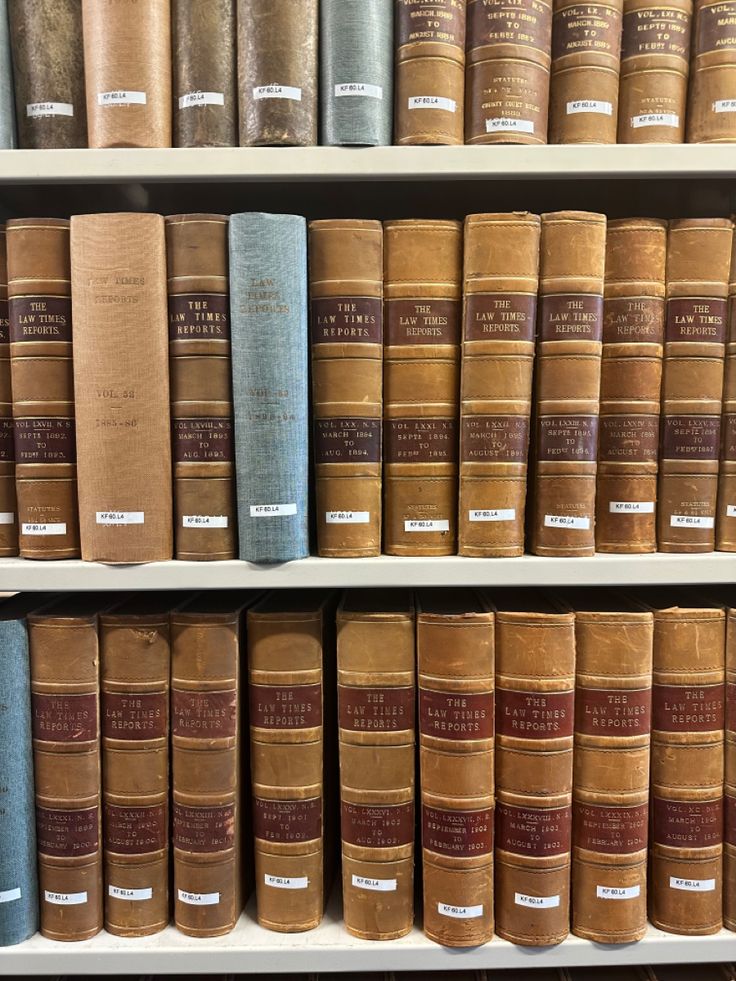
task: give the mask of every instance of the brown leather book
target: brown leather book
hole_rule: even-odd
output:
[[[498,609],[496,616],[496,857],[495,899],[496,933],[513,943],[530,946],[559,944],[569,932],[573,767],[573,734],[575,667],[575,615],[567,606],[537,594],[515,591],[494,596]]]
[[[37,149],[87,147],[87,136],[82,25],[82,10],[79,0],[10,0],[7,4],[13,65],[18,143],[20,148]]]
[[[318,0],[238,0],[238,74],[240,98],[240,145],[245,146],[310,146],[318,143],[317,114],[318,86]]]
[[[14,426],[12,417],[13,403],[11,388],[10,343],[8,291],[7,280],[7,257],[5,225],[0,225],[0,557],[14,556],[18,555],[18,531],[15,478]]]
[[[455,221],[403,220],[384,223],[385,327],[384,364],[384,552],[394,555],[453,555],[457,547],[458,402],[460,363],[460,334],[462,287],[462,225]]]
[[[717,504],[716,533],[716,549],[723,551],[736,551],[736,247],[732,251],[731,269],[729,280],[729,292],[723,399],[722,404],[720,469]]]
[[[542,215],[536,387],[536,450],[533,512],[531,518],[532,550],[536,555],[587,556],[594,554],[595,503],[603,315],[606,218],[600,214],[568,211]]]
[[[690,81],[688,95],[687,143],[709,143],[732,142],[736,139],[736,102],[733,97],[736,84],[736,37],[733,30],[731,5],[713,0],[694,0],[694,20],[692,40]]]
[[[238,103],[236,57],[236,0],[172,0],[173,108],[173,146],[178,147],[230,147],[238,144]]]
[[[126,563],[172,559],[172,501],[165,236],[163,217],[152,214],[93,214],[71,218],[71,260],[74,303],[74,373],[82,559]]]
[[[665,7],[657,0],[624,0],[619,95],[618,143],[682,143],[684,138],[693,0],[670,0]]]
[[[338,219],[309,222],[309,240],[312,366],[317,542],[319,556],[352,557],[380,555],[381,546],[381,446],[383,346],[383,228],[379,221]]]
[[[626,966],[604,967],[596,966],[594,975],[595,981],[657,981],[653,969],[646,966]],[[592,976],[590,968],[572,968],[564,970],[565,981],[591,981]]]
[[[74,558],[80,555],[77,495],[72,352],[72,317],[69,220],[50,218],[12,219],[6,225],[7,244],[10,342],[20,556],[41,559]]]
[[[252,783],[257,913],[259,925],[286,934],[314,929],[321,921],[332,881],[336,794],[330,792],[336,777],[334,698],[334,660],[335,604],[333,594],[311,590],[290,591],[276,590],[247,612],[248,673],[250,706],[250,755]]]
[[[706,552],[714,550],[726,333],[727,327],[727,296],[734,224],[729,219],[683,219],[670,222],[667,263],[667,310],[662,405],[658,521],[658,546],[662,552]]]
[[[415,754],[415,615],[411,591],[381,591],[372,590],[347,590],[337,611],[338,732],[339,736],[343,898],[343,922],[349,934],[368,940],[391,940],[408,934],[414,921]]]
[[[690,981],[695,971],[699,979],[703,981],[733,981],[736,977],[736,970],[732,964],[699,964],[695,967],[689,964],[679,965],[657,965],[650,969],[653,981]]]
[[[82,0],[84,55],[89,146],[93,148],[120,147],[172,147],[172,80],[170,0],[106,0]]]
[[[523,554],[527,473],[538,282],[540,231],[540,217],[526,213],[468,215],[466,219],[464,273],[465,300],[462,361],[459,510],[459,554],[471,556],[511,556]]]
[[[166,218],[169,312],[169,340],[174,473],[175,558],[197,560],[225,560],[237,557],[234,470],[233,422],[228,281],[228,217],[209,214],[185,214]]]
[[[464,141],[465,44],[466,36],[466,0],[395,0],[396,57],[394,141],[396,145],[461,145]]]
[[[417,661],[418,665],[422,851],[424,904],[424,933],[432,940],[448,947],[470,947],[488,942],[493,935],[494,813],[494,619],[493,607],[477,593],[468,591],[426,590],[417,595]]]
[[[514,0],[468,0],[467,27],[467,78],[465,139],[468,144],[512,143],[523,144],[543,144],[547,143],[552,30],[552,0],[536,0],[532,3],[519,3]]]
[[[607,229],[597,486],[596,491],[596,549],[601,552],[632,553],[656,552],[656,514],[659,422],[665,311],[665,275],[667,223],[656,219],[631,218],[609,221]]]
[[[574,0],[554,0],[549,119],[549,142],[556,144],[611,144],[616,142],[617,129],[623,0],[605,0],[590,4],[581,4]]]
[[[736,606],[730,606],[727,611],[726,644],[726,698],[725,721],[725,776],[724,809],[724,925],[731,930],[736,930]]]

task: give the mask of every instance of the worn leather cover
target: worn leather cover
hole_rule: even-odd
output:
[[[536,0],[532,3],[519,3],[514,0],[468,0],[467,55],[466,144],[508,143],[543,144],[547,142],[552,29],[552,0]]]
[[[172,147],[172,77],[170,0],[106,0],[82,0],[82,9],[89,146],[93,148],[116,147]]]
[[[394,141],[397,145],[428,144],[461,145],[464,141],[465,47],[466,31],[466,0],[395,0],[396,59]]]
[[[82,558],[91,561],[126,563],[172,559],[172,502],[165,237],[163,217],[152,214],[93,214],[71,218],[71,253],[73,308],[74,373]]]
[[[569,211],[542,215],[536,385],[536,423],[535,498],[532,516],[532,550],[536,555],[588,556],[594,553],[596,469],[603,317],[603,291],[605,256],[606,220],[605,215]]]
[[[619,97],[618,143],[682,143],[684,139],[693,0],[667,0],[666,6],[659,0],[624,0]]]
[[[549,119],[549,142],[557,144],[611,144],[616,142],[617,127],[623,0],[605,0],[590,4],[582,4],[574,0],[554,0],[554,7]]]
[[[720,469],[717,508],[716,529],[716,549],[724,551],[736,551],[736,249],[732,249],[731,271],[729,278],[729,293],[723,400],[722,404]]]
[[[169,340],[174,476],[175,558],[193,560],[223,560],[236,558],[236,525],[229,297],[228,217],[210,214],[189,214],[166,217],[169,312]]]
[[[724,925],[731,930],[736,930],[736,606],[730,606],[727,611],[726,642],[726,702],[725,725],[725,778],[724,801],[724,869],[723,879],[724,899]]]
[[[16,556],[18,552],[18,533],[15,474],[14,429],[12,415],[12,406],[7,273],[7,257],[5,225],[0,225],[0,557]]]
[[[660,552],[707,552],[714,550],[720,444],[721,414],[727,322],[727,298],[733,234],[733,223],[727,219],[683,219],[670,221],[667,262],[667,312],[662,403],[658,521],[658,543]]]
[[[72,352],[72,316],[69,220],[50,218],[10,219],[7,225],[9,319],[20,556],[39,559],[76,558],[80,553],[77,493]]]
[[[383,330],[383,230],[379,221],[352,219],[310,221],[309,230],[313,417],[314,433],[317,546],[321,557],[376,556],[381,552],[381,461]]]
[[[655,219],[633,218],[609,221],[607,230],[597,488],[596,493],[596,549],[602,552],[631,553],[656,552],[656,512],[659,422],[665,311],[666,222]]]
[[[87,136],[82,26],[82,7],[79,0],[8,0],[8,9],[12,54],[18,140],[19,147],[33,149],[87,147]]]
[[[688,96],[687,143],[708,143],[731,142],[736,141],[736,104],[733,99],[736,86],[736,38],[733,31],[734,10],[730,2],[723,3],[716,0],[694,0],[694,19],[691,54],[691,69]]]
[[[540,216],[518,212],[509,214],[483,214],[467,216],[465,223],[464,258],[464,308],[460,437],[459,554],[473,556],[511,556],[523,554],[527,472],[538,284],[540,229]]]
[[[424,910],[424,933],[431,939],[447,947],[470,947],[488,942],[493,935],[494,913],[494,615],[492,606],[478,594],[470,591],[425,590],[417,595],[417,660],[418,664],[421,804]]]
[[[392,940],[410,932],[414,920],[415,759],[415,619],[412,595],[409,590],[389,591],[347,590],[337,611],[337,655],[343,903],[344,926],[350,934],[367,940]]]
[[[457,549],[458,430],[462,280],[462,224],[452,221],[404,220],[384,223],[385,327],[384,364],[384,552],[396,555],[452,555]]]

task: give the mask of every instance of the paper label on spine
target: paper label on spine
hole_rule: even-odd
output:
[[[465,906],[458,906],[438,903],[437,908],[440,915],[456,919],[469,919],[478,918],[483,916],[483,905]]]
[[[397,879],[379,879],[360,876],[352,874],[352,884],[354,887],[378,892],[393,892],[397,890]]]
[[[53,905],[82,905],[87,903],[88,899],[88,895],[86,891],[77,893],[62,893],[45,890],[44,895],[47,902]]]
[[[290,890],[303,890],[308,888],[309,882],[308,877],[287,877],[271,875],[266,873],[264,876],[264,881],[266,885],[274,888]]]
[[[147,105],[147,96],[146,92],[140,91],[129,91],[117,90],[102,93],[98,93],[97,100],[99,106],[118,105]]]
[[[25,535],[36,536],[46,536],[65,535],[67,531],[66,523],[23,523],[21,526],[21,533]]]
[[[220,901],[220,896],[219,892],[200,894],[185,891],[178,888],[178,897],[179,901],[188,905],[197,906],[205,906],[218,905]]]
[[[125,901],[143,901],[153,899],[153,890],[151,887],[135,889],[124,888],[110,884],[108,886],[108,895],[113,898]]]
[[[691,515],[678,515],[672,514],[670,521],[670,526],[674,528],[685,527],[689,527],[709,529],[714,529],[715,517]]]
[[[253,97],[255,100],[274,99],[284,99],[294,101],[301,101],[302,97],[302,89],[298,87],[278,85],[266,85],[253,88]]]
[[[468,517],[470,522],[507,522],[516,520],[516,509],[486,509],[484,510],[469,510]]]
[[[525,894],[515,893],[515,904],[524,907],[542,909],[556,908],[560,906],[560,895],[544,897],[531,896]]]
[[[448,98],[436,96],[416,96],[408,98],[408,106],[409,110],[422,109],[440,109],[451,113],[455,113],[457,108],[457,104],[455,100]]]
[[[486,133],[503,132],[520,132],[534,134],[534,122],[530,120],[526,120],[502,117],[496,117],[485,120]]]
[[[117,511],[105,511],[101,512],[96,512],[96,524],[104,526],[133,525],[144,524],[144,512],[140,511],[131,512]]]
[[[630,513],[649,514],[654,513],[655,503],[650,501],[611,501],[609,504],[609,511],[613,514],[626,514]]]
[[[717,100],[713,102],[713,113],[729,113],[736,112],[736,99],[728,99],[724,100]]]
[[[631,127],[634,129],[660,126],[664,126],[678,128],[680,124],[679,115],[672,113],[650,113],[631,117]]]
[[[0,904],[16,901],[21,899],[22,896],[20,887],[8,890],[0,891]]]
[[[578,530],[589,530],[590,526],[590,518],[586,516],[579,517],[568,515],[544,515],[544,527],[553,527],[566,528]]]
[[[566,103],[566,111],[567,115],[571,115],[583,113],[590,113],[611,116],[613,109],[612,104],[606,101],[590,100],[577,100]]]
[[[415,532],[419,533],[426,532],[449,532],[449,519],[440,519],[438,520],[405,520],[404,527],[405,532]]]
[[[716,890],[716,881],[714,878],[701,880],[686,879],[674,876],[670,876],[670,888],[683,891],[702,892],[711,892]]]
[[[325,515],[326,524],[368,524],[370,521],[370,512],[366,511],[328,511]]]
[[[75,114],[73,104],[56,102],[41,102],[26,105],[26,113],[28,118],[38,118],[56,116],[62,116],[71,117]]]
[[[228,516],[224,515],[184,515],[182,518],[182,526],[185,528],[215,528],[224,529],[228,527]]]
[[[14,524],[15,520],[15,514],[12,512],[0,512],[0,525],[9,525]]]
[[[726,517],[736,518],[736,504],[728,504],[726,507]]]
[[[179,97],[178,103],[179,109],[183,109],[191,107],[212,105],[215,106],[224,106],[224,93],[218,92],[194,91]]]
[[[628,887],[615,887],[596,885],[596,894],[597,898],[607,900],[626,900],[640,897],[640,885]]]
[[[334,97],[357,96],[367,97],[379,100],[383,100],[383,90],[381,86],[372,84],[357,82],[336,84],[334,88]]]
[[[257,518],[279,516],[293,516],[297,514],[297,507],[296,503],[288,503],[284,504],[276,504],[250,505],[250,517]]]

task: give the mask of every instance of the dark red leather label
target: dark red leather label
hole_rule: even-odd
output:
[[[175,848],[192,853],[213,853],[225,851],[235,847],[235,804],[199,807],[186,806],[174,803],[173,810],[173,843]]]
[[[42,463],[71,464],[76,463],[75,421],[71,419],[38,417],[32,418],[15,419],[14,426],[15,456],[18,463]]]
[[[721,684],[698,686],[679,686],[654,684],[652,690],[653,718],[652,729],[667,732],[710,732],[724,728],[724,706],[725,686]]]
[[[732,0],[722,0],[722,2],[704,4],[698,7],[697,28],[692,56],[695,57],[710,52],[731,51],[736,50],[736,2]]]
[[[33,739],[52,742],[75,742],[80,743],[96,740],[98,735],[97,695],[93,693],[77,694],[54,694],[32,693],[33,724]]]
[[[595,689],[578,687],[576,691],[575,712],[575,731],[586,735],[627,736],[649,733],[651,728],[651,688],[631,690],[613,689]]]
[[[621,21],[615,7],[596,3],[586,3],[562,8],[554,13],[552,55],[553,61],[564,56],[593,53],[618,57],[620,49],[621,35]]]
[[[382,315],[382,299],[373,297],[328,297],[311,300],[311,339],[313,344],[328,343],[337,344],[348,343],[383,344]]]
[[[37,805],[36,810],[37,846],[41,855],[70,858],[94,855],[99,849],[99,815],[97,807],[71,810],[52,809]]]
[[[7,462],[12,462],[15,460],[14,449],[14,427],[12,419],[5,418],[0,420],[0,461]]]
[[[230,462],[234,460],[233,434],[233,420],[214,417],[204,417],[195,419],[172,419],[174,460],[176,463],[191,462]]]
[[[537,302],[536,295],[517,293],[466,293],[465,322],[465,341],[501,340],[533,342],[535,337],[535,329]]]
[[[415,836],[414,807],[413,803],[373,806],[356,804],[343,801],[341,805],[341,835],[344,842],[355,846],[371,848],[389,848],[412,844]]]
[[[173,688],[171,694],[171,721],[172,735],[190,738],[212,739],[233,738],[237,732],[237,694],[235,690],[198,692]]]
[[[524,464],[527,460],[529,439],[529,419],[525,416],[480,416],[466,416],[462,419],[461,440],[461,459],[463,463],[507,462]]]
[[[668,301],[667,310],[666,342],[704,342],[724,344],[726,340],[726,319],[727,303],[726,299],[708,298],[673,298]]]
[[[253,825],[255,837],[269,842],[290,844],[318,840],[322,834],[322,802],[320,798],[313,798],[305,800],[277,800],[253,798]]]
[[[603,343],[643,343],[662,344],[664,339],[664,318],[665,304],[664,299],[648,297],[624,298],[607,298],[604,303],[603,326]],[[650,11],[640,11],[645,14]]]
[[[520,807],[498,802],[496,809],[496,839],[497,847],[512,854],[536,857],[554,856],[569,853],[571,846],[571,820],[572,810],[570,806],[555,808]]]
[[[630,854],[646,849],[648,838],[648,804],[627,806],[597,805],[576,802],[574,813],[574,842],[577,847],[604,854]]]
[[[726,794],[724,798],[724,842],[730,845],[736,847],[736,797]]]
[[[459,300],[426,299],[422,300],[391,299],[386,302],[386,336],[385,345],[458,345],[460,341],[461,304]]]
[[[684,10],[680,10],[670,7],[648,7],[624,13],[621,58],[622,60],[640,55],[670,55],[688,60],[690,53],[690,36],[691,16]]]
[[[736,682],[728,682],[726,685],[725,729],[732,732],[736,733]]]
[[[493,808],[472,811],[454,810],[449,811],[423,805],[422,810],[422,843],[424,848],[433,852],[453,857],[474,857],[492,854],[493,849],[494,831]]]
[[[115,853],[129,855],[150,853],[166,849],[168,834],[168,810],[165,805],[139,806],[120,806],[105,803],[103,838],[106,849]]]
[[[339,725],[341,729],[358,732],[388,732],[409,730],[413,732],[415,723],[415,689],[411,687],[353,687],[338,685]]]
[[[211,293],[169,295],[169,342],[180,340],[219,340],[230,341],[229,300],[227,294]]]
[[[570,737],[573,733],[575,696],[573,690],[568,691],[539,693],[496,688],[496,733],[503,736],[513,736],[526,739],[550,739]]]
[[[7,299],[0,299],[0,344],[8,343],[10,338],[9,317],[9,303]]]
[[[331,419],[316,419],[314,423],[315,453],[315,461],[317,465],[332,463],[381,463],[381,420],[374,418],[333,418]]]
[[[720,844],[723,840],[723,820],[724,816],[723,799],[699,802],[695,801],[687,802],[671,800],[654,796],[652,800],[653,814],[652,828],[653,834],[653,842],[659,845],[680,848],[703,848]]]
[[[465,0],[398,0],[396,11],[397,46],[420,42],[429,42],[453,45],[463,47],[465,38]]]
[[[722,427],[723,431],[722,436],[723,441],[722,458],[725,461],[736,461],[736,414],[724,414],[722,421]]]
[[[601,417],[599,421],[599,443],[598,458],[599,462],[643,463],[656,462],[658,458],[659,442],[659,416],[643,415]]]
[[[541,341],[577,340],[602,341],[603,309],[603,299],[601,295],[587,294],[555,294],[543,296],[541,300],[539,328],[539,337]]]
[[[494,692],[472,693],[444,692],[423,688],[419,688],[419,713],[420,733],[425,736],[455,740],[466,740],[489,739],[494,736]]]
[[[165,738],[167,734],[168,708],[168,696],[167,692],[135,693],[103,692],[102,699],[102,733],[105,738],[128,740],[144,740]]]
[[[586,415],[566,415],[564,416],[543,416],[539,418],[538,461],[543,462],[595,462],[597,457],[598,417]]]
[[[453,418],[429,419],[386,419],[385,424],[385,447],[384,462],[389,464],[438,463],[456,463],[458,450],[457,421]]]
[[[72,302],[70,296],[22,296],[11,298],[8,303],[9,327],[11,343],[46,341],[72,342]]]
[[[719,460],[720,444],[720,416],[697,416],[664,416],[662,420],[662,455],[664,459],[677,460],[702,460],[715,461]]]
[[[250,685],[250,724],[254,727],[268,729],[283,729],[288,730],[314,728],[322,725],[322,689],[320,684],[307,685],[277,686]]]
[[[468,9],[468,50],[487,45],[506,44],[531,48],[547,56],[549,51],[552,17],[551,4],[540,0],[479,0],[469,0]]]

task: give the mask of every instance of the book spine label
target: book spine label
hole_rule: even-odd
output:
[[[736,5],[730,0],[720,3],[709,0],[695,0],[691,60],[691,78],[688,92],[687,143],[731,142],[736,134],[736,105],[730,97],[731,80],[736,68],[736,44],[731,27],[730,18],[736,15]]]

